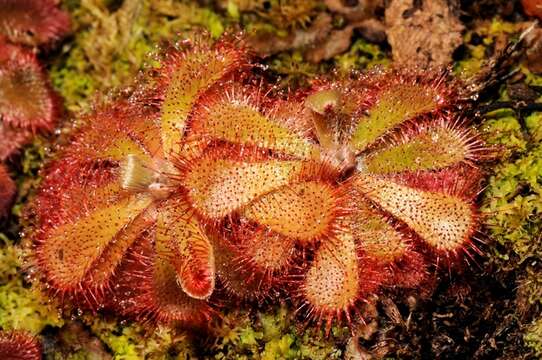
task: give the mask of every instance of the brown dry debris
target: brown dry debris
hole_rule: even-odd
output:
[[[525,38],[525,46],[526,50],[525,57],[525,62],[530,71],[534,73],[541,74],[542,72],[542,29],[539,25],[528,33]]]
[[[453,52],[462,42],[461,32],[465,28],[449,7],[445,0],[393,0],[385,13],[385,18],[388,40],[392,48],[392,54],[395,62],[407,65],[415,65],[424,67],[433,66],[447,66],[451,61]]]
[[[261,56],[271,55],[283,51],[301,48],[305,49],[305,58],[309,61],[315,63],[332,58],[332,57],[345,51],[349,48],[354,30],[358,30],[368,40],[382,43],[385,39],[385,32],[384,25],[374,17],[378,8],[383,8],[383,0],[324,0],[327,10],[319,13],[307,28],[292,29],[287,36],[279,36],[271,32],[256,33],[249,38],[249,44]],[[342,17],[346,23],[343,28],[333,28],[333,20],[335,16]]]
[[[341,15],[345,17],[348,21],[358,21],[369,18],[373,17],[375,12],[382,4],[382,0],[325,0],[325,4],[330,11]]]
[[[332,57],[345,51],[350,47],[352,34],[353,35],[354,26],[347,26],[346,28],[332,31],[323,43],[317,45],[307,51],[305,55],[306,60],[315,63],[332,58]]]
[[[88,358],[96,360],[112,360],[113,358],[108,352],[103,343],[94,335],[90,333],[88,329],[85,328],[81,322],[72,321],[63,326],[60,330],[58,336],[57,343],[55,344],[58,352],[65,356],[72,353],[79,351],[82,353],[87,354]]]
[[[272,33],[260,33],[249,37],[248,41],[250,46],[261,56],[269,55],[283,51],[307,46],[321,41],[325,39],[331,31],[332,27],[332,19],[330,15],[326,13],[320,13],[313,22],[310,27],[306,29],[302,29],[292,32],[287,37],[279,37]]]
[[[306,60],[313,63],[317,63],[323,60],[327,60],[348,50],[351,44],[351,40],[355,29],[366,39],[370,41],[379,43],[384,42],[386,38],[384,25],[379,21],[373,18],[353,23],[343,29],[331,31],[323,42],[315,44],[305,52],[305,56]]]

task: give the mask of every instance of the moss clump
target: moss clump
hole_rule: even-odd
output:
[[[322,66],[310,63],[304,60],[303,55],[300,51],[292,51],[290,52],[285,52],[277,54],[267,61],[270,69],[280,77],[278,86],[283,89],[291,87],[293,88],[307,84],[309,79],[314,77],[322,73]]]
[[[495,149],[495,164],[488,172],[490,176],[482,200],[482,217],[489,237],[494,243],[486,248],[489,253],[487,264],[494,264],[498,271],[497,276],[505,278],[512,273],[517,285],[515,316],[520,322],[520,328],[531,321],[542,303],[542,272],[540,261],[542,254],[541,234],[542,230],[542,113],[527,113],[510,108],[505,108],[486,114],[480,128],[485,141]],[[497,18],[490,21],[478,22],[464,37],[465,51],[463,59],[457,62],[454,69],[457,74],[466,79],[471,78],[479,72],[488,57],[503,49],[510,40],[516,39],[521,30],[520,24],[506,22]],[[532,73],[523,65],[519,65],[520,74],[515,79],[535,89],[542,84],[542,77]],[[534,324],[524,335],[525,344],[533,349],[537,346]],[[500,91],[498,100],[509,104],[513,103],[508,91],[508,86],[502,85]]]
[[[482,69],[484,62],[488,59],[488,55],[500,50],[521,31],[520,24],[506,21],[498,17],[491,20],[479,22],[475,24],[474,28],[466,32],[464,36],[464,53],[461,59],[455,63],[454,72],[459,76],[463,78],[468,79],[476,75]]]
[[[36,288],[28,286],[23,280],[20,274],[21,268],[21,261],[22,251],[17,247],[7,242],[0,248],[0,329],[19,329],[28,331],[33,334],[38,334],[47,326],[61,326],[63,322],[56,310]],[[5,236],[0,233],[0,237],[5,240]]]
[[[358,69],[370,69],[376,66],[386,67],[390,65],[390,58],[378,45],[370,43],[361,38],[354,41],[347,53],[339,55],[334,58],[336,68],[346,74],[350,71]]]
[[[537,357],[542,357],[542,318],[540,318],[529,327],[524,337],[524,340],[528,347],[533,351],[533,355]]]
[[[237,359],[241,360],[258,359],[263,360],[286,359],[311,359],[316,360],[341,359],[343,353],[342,346],[346,341],[349,333],[347,328],[334,327],[330,337],[326,339],[321,332],[311,327],[303,331],[295,327],[296,320],[292,316],[292,312],[283,306],[274,311],[256,313],[252,315],[246,312],[232,312],[225,317],[222,326],[216,330],[218,336],[205,359]]]
[[[329,61],[317,64],[311,63],[306,61],[301,50],[295,50],[287,52],[281,52],[266,61],[271,71],[280,76],[278,87],[285,89],[290,88],[294,88],[307,85],[310,80],[320,75],[328,73],[333,70],[336,70],[342,74],[347,75],[352,71],[367,69],[371,69],[378,66],[385,68],[391,64],[389,56],[380,46],[371,43],[361,38],[359,38],[353,43],[348,51],[343,54],[337,55]]]
[[[272,33],[279,36],[286,36],[290,30],[305,28],[310,24],[312,19],[321,11],[326,10],[322,0],[273,0],[269,1],[255,0],[217,0],[218,6],[226,11],[227,15],[233,20],[240,23],[249,33],[254,33],[261,32]]]
[[[33,193],[40,181],[38,173],[48,152],[48,140],[38,135],[32,143],[21,150],[20,162],[13,164],[18,176],[15,178],[18,190],[17,197],[7,222],[0,232],[0,329],[19,329],[28,331],[33,334],[38,334],[47,326],[61,326],[64,322],[57,311],[55,306],[48,301],[48,297],[37,286],[30,286],[23,277],[23,258],[27,255],[18,242],[21,221],[26,200]]]
[[[508,159],[514,154],[525,151],[527,148],[527,140],[524,136],[522,127],[514,111],[509,109],[501,109],[486,115],[486,118],[481,129],[482,133],[487,144],[494,147],[500,158]]]
[[[132,82],[134,76],[144,65],[146,59],[160,41],[171,38],[179,34],[199,27],[207,30],[216,38],[224,31],[223,19],[209,8],[201,7],[194,2],[167,0],[124,0],[119,8],[112,6],[117,3],[100,0],[90,0],[86,1],[68,0],[65,5],[70,10],[74,24],[75,40],[64,47],[61,56],[56,59],[51,70],[53,84],[63,97],[67,108],[72,111],[78,111],[87,108],[96,92],[104,93],[112,88]]]
[[[488,114],[482,128],[486,141],[495,146],[500,160],[493,169],[483,199],[482,213],[489,235],[498,245],[490,247],[491,255],[488,261],[496,263],[501,273],[515,272],[518,291],[516,295],[517,317],[524,322],[529,322],[542,304],[542,269],[540,261],[542,255],[542,113],[536,112],[527,115],[508,109],[504,109]],[[524,338],[525,345],[531,348],[538,357],[542,353],[541,322],[539,318],[525,333]],[[524,82],[529,85],[539,83],[541,78],[523,69],[526,76]],[[509,100],[505,91],[501,91],[501,99]]]
[[[489,180],[488,188],[485,195],[485,204],[482,211],[487,214],[486,223],[493,238],[508,249],[497,254],[501,257],[508,258],[507,250],[512,250],[521,262],[531,257],[542,257],[542,247],[537,240],[542,230],[542,145],[538,142],[528,142],[524,137],[521,127],[516,118],[510,115],[495,119],[490,119],[483,125],[488,133],[488,142],[502,146],[510,160],[498,164]],[[539,130],[541,117],[533,117],[529,121],[530,131],[534,136]]]
[[[525,118],[525,124],[532,142],[534,143],[538,143],[542,142],[542,112],[534,112]]]
[[[135,324],[120,324],[116,321],[108,321],[102,318],[93,317],[88,320],[91,330],[111,351],[113,355],[113,359],[124,360],[151,359],[190,359],[195,358],[195,354],[190,337],[184,332],[174,329],[159,327],[155,329],[147,329]]]

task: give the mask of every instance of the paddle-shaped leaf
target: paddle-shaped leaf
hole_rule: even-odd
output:
[[[172,198],[165,201],[158,210],[158,218],[156,232],[156,238],[157,246],[163,247],[164,253],[158,254],[164,258],[169,258],[177,274],[177,282],[188,295],[197,299],[204,299],[210,296],[214,289],[215,281],[215,267],[214,252],[210,242],[187,203],[181,198]]]

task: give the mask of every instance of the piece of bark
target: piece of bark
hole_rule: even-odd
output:
[[[525,62],[529,70],[534,73],[538,74],[542,74],[542,28],[539,26],[537,26],[525,36]]]
[[[327,12],[321,12],[308,28],[293,30],[286,36],[279,36],[271,32],[258,32],[249,35],[247,41],[251,48],[260,56],[267,56],[294,49],[305,48],[305,56],[308,61],[315,63],[329,59],[347,50],[351,44],[351,38],[355,29],[359,31],[367,40],[375,42],[383,42],[386,36],[384,24],[375,19],[375,10],[383,7],[383,0],[324,0],[329,12],[342,15],[348,24],[342,29],[333,29],[332,23],[333,19],[331,14]]]
[[[515,8],[515,1],[505,0],[477,0],[473,1],[461,1],[461,9],[463,13],[472,18],[479,19],[493,19],[497,14],[501,17],[507,17],[513,15]]]
[[[248,43],[253,50],[260,56],[268,56],[283,51],[294,49],[311,45],[326,39],[332,29],[332,19],[330,15],[326,13],[320,13],[308,29],[302,29],[294,31],[287,36],[283,37],[278,36],[272,33],[257,33],[249,36]]]
[[[351,337],[347,343],[345,350],[344,359],[347,360],[370,360],[374,358],[370,352],[369,352],[359,344],[357,337]]]
[[[395,62],[405,65],[426,67],[445,66],[451,62],[453,52],[462,42],[461,32],[465,29],[463,25],[453,13],[445,0],[392,0],[390,6],[386,9],[385,18],[388,40],[392,48],[392,54]]]
[[[507,91],[509,96],[511,100],[529,102],[533,102],[539,98],[538,92],[531,88],[523,81],[507,85]]]
[[[313,63],[317,63],[323,60],[327,60],[347,50],[350,46],[353,33],[353,26],[347,26],[346,28],[332,31],[325,41],[323,43],[317,44],[307,51],[305,55],[306,60]]]
[[[325,0],[325,4],[330,11],[336,13],[343,15],[348,21],[359,21],[364,19],[373,18],[378,7],[383,7],[383,0]]]
[[[379,43],[383,43],[386,39],[386,28],[384,24],[380,21],[374,18],[363,20],[353,25],[357,31],[358,30],[362,37],[371,42]]]
[[[348,50],[351,44],[351,40],[355,29],[367,40],[372,42],[381,43],[386,40],[385,25],[374,18],[370,18],[356,22],[355,22],[340,30],[333,30],[324,41],[316,44],[306,51],[305,56],[306,60],[313,63],[317,63],[323,60],[327,60]]]

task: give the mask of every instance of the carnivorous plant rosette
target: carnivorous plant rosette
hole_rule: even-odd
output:
[[[59,9],[56,0],[0,0],[0,8],[2,11],[0,14],[0,37],[5,36],[11,43],[22,44],[30,46],[47,45],[65,36],[70,31],[70,19],[68,13]]]
[[[53,129],[59,116],[60,110],[59,98],[53,91],[47,74],[34,53],[27,49],[7,43],[0,38],[0,160],[5,160],[21,146],[28,142],[36,132],[48,132]]]
[[[98,107],[46,171],[45,178],[32,208],[35,219],[34,243],[38,271],[53,292],[92,309],[107,307],[142,320],[201,325],[213,314],[212,296],[218,283],[225,290],[218,293],[254,300],[285,290],[310,317],[325,322],[328,330],[335,319],[351,319],[361,303],[383,286],[416,287],[423,281],[429,262],[445,260],[448,264],[475,247],[471,240],[478,222],[473,200],[478,190],[479,171],[475,165],[483,144],[455,117],[457,97],[443,75],[398,70],[370,73],[353,80],[336,79],[317,83],[312,90],[285,99],[269,96],[266,84],[253,84],[249,58],[239,42],[223,39],[212,46],[203,41],[167,51],[159,68],[152,70],[131,95]]]
[[[41,347],[37,339],[26,333],[21,331],[9,331],[11,332],[0,331],[0,358],[14,360],[42,360]]]

